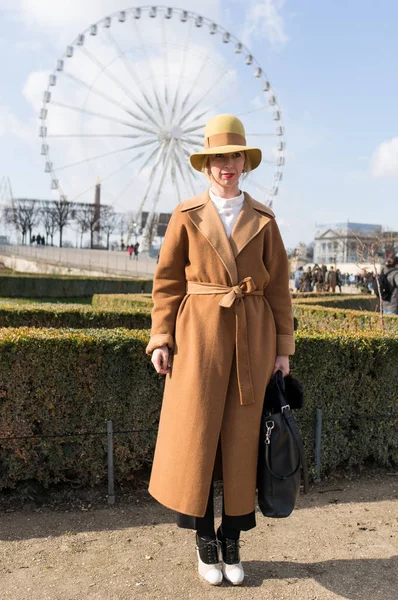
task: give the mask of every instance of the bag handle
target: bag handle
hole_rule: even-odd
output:
[[[268,428],[265,438],[266,449],[265,456],[267,468],[268,468],[272,475],[279,479],[284,480],[294,475],[300,468],[301,465],[303,469],[304,485],[304,493],[307,494],[309,489],[308,474],[308,468],[303,443],[290,408],[285,408],[282,411],[282,415],[286,423],[289,428],[294,442],[298,451],[299,459],[296,468],[290,473],[286,475],[281,475],[273,471],[270,465],[270,440],[272,428]]]

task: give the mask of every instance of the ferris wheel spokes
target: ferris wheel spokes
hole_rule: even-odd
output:
[[[106,175],[101,177],[101,183],[103,184],[114,176],[122,171],[131,164],[137,160],[144,157],[151,149],[146,149],[146,150],[135,155],[122,165],[112,172]],[[96,184],[92,184],[86,189],[82,192],[72,198],[71,202],[76,201],[77,199],[91,191],[94,191]],[[134,175],[136,176],[140,175],[142,170],[150,161],[156,154],[160,150],[157,147],[151,154],[145,163],[141,166],[140,170]]]
[[[149,98],[140,84],[139,78],[136,73],[131,63],[126,60],[125,54],[120,48],[116,41],[108,29],[107,32],[107,37],[118,52],[122,60],[125,69],[134,82],[136,87],[142,96],[144,100],[149,107],[153,108],[152,104]],[[140,104],[140,108],[149,119],[150,117],[150,113],[148,114],[144,106],[143,108]]]
[[[178,80],[175,91],[174,101],[172,105],[171,114],[171,122],[173,122],[177,108],[177,104],[179,97],[179,93],[181,88],[181,84],[183,80],[183,76],[185,72],[185,68],[187,56],[187,52],[188,42],[191,36],[192,28],[192,24],[191,22],[188,30],[187,37],[185,42],[182,60]]]
[[[136,36],[140,43],[140,48],[142,49],[145,56],[147,67],[148,65],[148,71],[150,75],[153,82],[156,81],[156,77],[152,68],[152,64],[149,59],[147,49],[147,45],[143,43],[142,37],[137,25],[137,21],[133,19],[135,31]],[[155,88],[153,86],[152,91],[158,108],[161,104],[159,99]],[[166,123],[165,117],[162,110],[160,110],[163,122],[164,126]]]
[[[167,172],[168,164],[170,160],[175,143],[174,138],[172,138],[165,153],[166,155],[160,179],[156,193],[154,197],[153,202],[152,208],[148,215],[146,223],[142,235],[142,247],[141,251],[149,251],[150,241],[150,233],[151,229],[152,221],[157,205],[159,201],[160,195],[164,182]]]
[[[181,203],[181,195],[176,175],[176,170],[175,165],[172,165],[171,174],[172,183],[174,188],[176,192],[177,199],[179,204]]]
[[[64,170],[71,167],[81,165],[81,164],[102,158],[108,157],[116,154],[137,148],[141,148],[146,145],[151,145],[155,143],[155,140],[151,140],[149,141],[143,142],[123,148],[115,150],[105,153],[91,157],[83,159],[79,161],[58,167],[57,168],[58,171]]]
[[[219,74],[216,79],[197,101],[193,105],[182,117],[180,121],[180,127],[189,115],[200,105],[203,100],[207,99],[219,89],[219,87],[226,75],[232,73],[233,69],[236,64],[238,60],[238,55],[236,55],[234,60],[230,66],[226,70],[225,68],[220,78]]]
[[[185,162],[181,160],[180,150],[183,150],[177,145],[174,153],[174,157],[181,175],[185,184],[188,179],[188,185],[190,188],[192,195],[196,195],[196,192],[192,177],[192,173],[191,173],[190,169],[185,166]]]
[[[57,101],[53,101],[52,104],[59,107],[85,114],[99,118],[108,121],[121,124],[129,127],[135,129],[139,130],[152,135],[156,135],[157,132],[146,127],[145,128],[139,125],[113,117],[94,111],[83,108],[65,104]]]
[[[66,71],[65,76],[76,83],[87,89],[92,93],[104,99],[115,106],[119,109],[124,111],[130,116],[142,122],[147,123],[147,120],[143,118],[143,117],[132,111],[132,109],[124,104],[116,100],[109,95],[93,86],[88,85],[88,84],[79,78],[74,76]],[[147,117],[146,113],[144,117]]]
[[[137,209],[137,215],[141,215],[143,207],[147,198],[153,183],[157,169],[158,168],[165,153],[165,144],[164,141],[158,149],[158,155],[149,175],[147,185],[144,194],[139,203]]]
[[[115,77],[113,73],[109,72],[105,66],[94,56],[86,48],[82,47],[81,50],[87,57],[91,59],[94,64],[99,68],[100,68],[101,72],[117,85],[136,106],[143,112],[156,127],[160,126],[153,116],[145,110],[132,94],[130,90],[121,82]]]

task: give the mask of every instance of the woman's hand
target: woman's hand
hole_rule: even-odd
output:
[[[155,368],[158,373],[163,374],[171,373],[171,354],[167,345],[154,349],[152,353],[151,361]]]
[[[289,356],[279,355],[276,358],[274,367],[272,375],[276,373],[276,371],[281,370],[284,376],[288,375],[290,371],[289,362]]]

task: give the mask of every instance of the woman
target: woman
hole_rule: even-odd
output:
[[[259,430],[265,389],[272,374],[280,368],[286,376],[289,371],[289,356],[294,353],[293,323],[287,255],[272,211],[240,190],[239,183],[242,173],[255,169],[261,163],[261,150],[247,147],[243,124],[233,115],[220,115],[211,119],[205,128],[205,148],[190,157],[191,165],[208,177],[211,189],[200,195],[184,201],[174,210],[167,229],[154,279],[151,338],[146,349],[157,372],[166,375],[162,407],[149,487],[150,494],[161,503],[176,512],[177,526],[196,530],[196,545],[199,575],[210,584],[219,585],[224,577],[235,585],[242,583],[244,574],[239,554],[239,532],[255,527],[255,501]],[[216,533],[214,527],[213,482],[221,474],[223,482],[222,522]],[[218,549],[222,552],[220,567]]]

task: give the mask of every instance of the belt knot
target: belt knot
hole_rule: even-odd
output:
[[[246,277],[240,281],[237,285],[231,287],[228,293],[225,294],[219,303],[220,306],[227,307],[231,307],[234,302],[237,298],[242,299],[246,294],[250,294],[257,289],[252,277]]]

